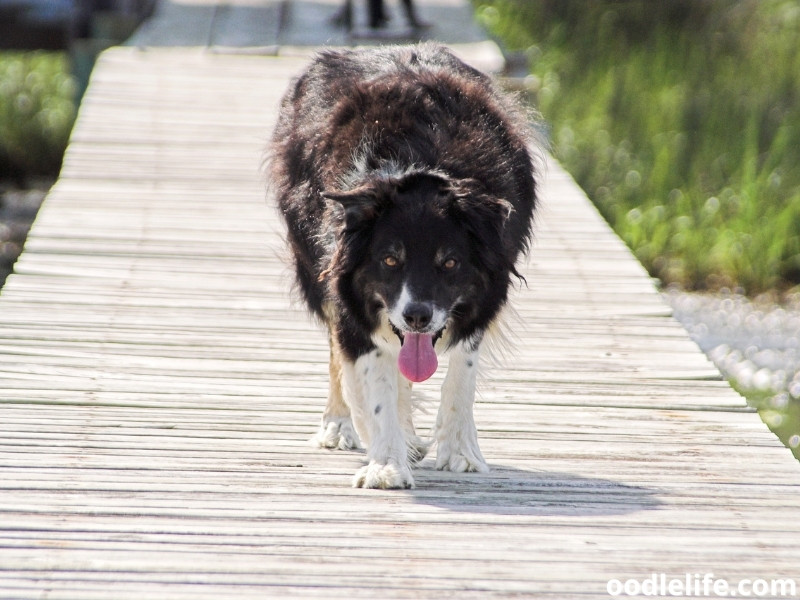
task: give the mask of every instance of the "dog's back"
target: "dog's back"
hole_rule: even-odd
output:
[[[287,221],[291,245],[304,257],[298,267],[298,280],[311,309],[322,317],[322,298],[316,282],[323,271],[330,240],[319,238],[327,205],[322,194],[358,186],[371,172],[393,170],[395,174],[414,168],[441,172],[456,180],[477,180],[487,194],[508,201],[513,209],[504,226],[505,252],[512,265],[528,245],[535,194],[528,124],[516,106],[495,89],[489,77],[462,62],[447,49],[434,43],[407,47],[389,47],[367,51],[329,51],[319,54],[302,76],[297,79],[283,98],[280,117],[273,138],[272,180],[276,188],[279,205]]]

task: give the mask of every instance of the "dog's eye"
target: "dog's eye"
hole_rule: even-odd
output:
[[[390,255],[388,255],[383,258],[383,264],[391,268],[397,267],[399,263],[398,259],[394,256]]]
[[[452,258],[447,259],[442,265],[445,270],[451,270],[455,268],[458,264],[458,261],[454,258],[450,257]]]

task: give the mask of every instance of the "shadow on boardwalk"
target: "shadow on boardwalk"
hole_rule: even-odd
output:
[[[491,473],[475,478],[469,474],[447,473],[434,470],[430,460],[426,460],[414,473],[418,488],[407,492],[416,503],[458,512],[506,515],[587,517],[606,515],[622,515],[639,511],[657,509],[660,505],[656,490],[625,484],[608,479],[593,478],[552,471],[526,471],[512,467],[493,464]]]

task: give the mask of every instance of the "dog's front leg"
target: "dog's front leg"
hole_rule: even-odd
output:
[[[473,414],[473,410],[480,346],[479,343],[466,341],[457,345],[451,353],[447,374],[443,383],[440,407],[437,416],[435,435],[438,446],[436,464],[437,469],[458,472],[472,471],[477,472],[488,472],[489,468],[480,451]]]
[[[356,427],[360,436],[368,445],[369,464],[357,471],[353,483],[355,487],[392,489],[390,488],[413,488],[414,484],[407,453],[407,446],[400,421],[398,405],[398,377],[395,357],[383,350],[376,349],[357,358],[355,362],[343,361],[343,381],[346,397],[350,401]]]

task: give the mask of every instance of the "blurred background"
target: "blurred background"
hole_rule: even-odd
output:
[[[472,0],[476,18],[504,49],[508,66],[502,82],[521,93],[539,112],[551,150],[584,189],[600,211],[650,273],[691,335],[778,435],[800,458],[800,0]],[[57,176],[74,118],[97,53],[127,38],[152,11],[156,0],[0,0],[0,287],[22,247],[28,229],[47,190]]]
[[[101,51],[126,39],[153,10],[156,0],[0,0],[0,288],[4,282],[20,252],[29,227],[48,189],[57,176],[82,94],[85,89],[96,57]]]
[[[509,85],[525,94],[543,117],[551,149],[654,278],[693,337],[782,440],[800,459],[800,2],[796,0],[592,0],[473,0],[477,19],[510,53]]]

